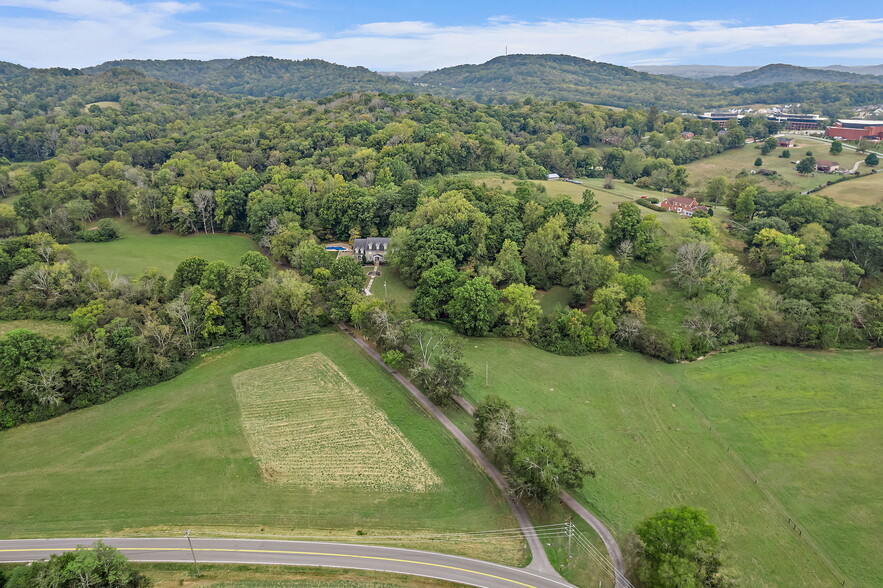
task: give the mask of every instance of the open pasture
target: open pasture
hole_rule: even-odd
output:
[[[252,453],[258,462],[263,478],[269,482],[294,484],[313,489],[328,487],[405,492],[425,492],[441,482],[415,448],[373,403],[323,354],[315,353],[299,358],[250,369],[234,375],[233,382],[242,415],[243,427]]]
[[[504,529],[518,526],[504,499],[440,425],[425,413],[390,375],[370,360],[350,338],[336,331],[276,344],[220,350],[203,356],[196,365],[172,381],[130,392],[109,402],[40,423],[27,424],[0,433],[0,537],[135,535],[176,535],[188,529],[211,534],[330,538],[383,536]],[[321,353],[373,405],[417,452],[440,482],[419,491],[323,486],[307,487],[266,481],[248,443],[232,380],[236,374]],[[521,540],[497,539],[490,541],[409,541],[410,546],[475,556],[512,564],[524,564],[524,546]]]
[[[211,261],[222,260],[234,265],[245,252],[258,249],[250,237],[244,235],[222,234],[200,234],[183,236],[171,233],[151,234],[144,228],[126,220],[114,219],[120,233],[120,238],[109,242],[74,242],[70,246],[78,257],[111,272],[130,277],[136,277],[153,268],[157,269],[161,274],[170,277],[179,263],[188,257],[199,256]]]
[[[709,180],[715,177],[723,176],[732,181],[742,171],[749,172],[763,168],[776,171],[776,176],[749,175],[761,185],[770,190],[790,190],[805,191],[822,185],[831,179],[839,176],[835,174],[816,173],[809,175],[798,174],[794,162],[804,157],[807,151],[812,151],[816,160],[824,160],[835,161],[843,168],[851,169],[856,162],[863,161],[864,155],[846,150],[837,155],[828,154],[830,145],[804,136],[795,136],[795,145],[789,148],[790,158],[780,158],[781,154],[785,148],[778,147],[765,156],[761,155],[760,150],[755,148],[755,144],[747,144],[744,148],[728,150],[722,153],[687,164],[691,188],[704,190]],[[759,167],[754,167],[754,162],[759,156],[764,164]],[[865,172],[867,168],[863,163],[858,166],[860,171]]]
[[[829,196],[842,205],[849,206],[878,205],[883,203],[883,172],[877,173],[838,183],[821,190],[818,195]]]
[[[833,586],[867,586],[883,584],[883,566],[877,555],[883,550],[879,530],[883,522],[883,506],[878,489],[883,483],[879,462],[883,417],[883,392],[879,385],[883,354],[876,352],[821,353],[762,347],[714,356],[696,363],[668,365],[627,351],[578,357],[558,357],[516,341],[495,339],[464,339],[464,354],[474,373],[466,394],[475,403],[491,393],[499,395],[543,425],[556,425],[598,474],[574,495],[604,519],[621,541],[640,520],[664,508],[684,504],[706,509],[724,541],[726,561],[745,586]]]

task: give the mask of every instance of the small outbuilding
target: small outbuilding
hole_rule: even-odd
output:
[[[559,180],[560,178],[559,174],[555,173],[551,173],[547,175],[547,180]]]
[[[785,137],[777,137],[776,142],[778,147],[793,147],[793,139]]]
[[[833,173],[839,169],[839,165],[837,162],[825,160],[817,160],[816,165],[816,170],[820,172],[827,173]]]

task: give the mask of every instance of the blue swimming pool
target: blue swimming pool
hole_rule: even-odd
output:
[[[346,251],[347,249],[346,247],[338,246],[326,246],[325,249],[331,251]]]

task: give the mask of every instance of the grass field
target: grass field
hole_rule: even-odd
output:
[[[786,159],[779,157],[784,148],[777,148],[765,156],[761,156],[759,149],[755,149],[752,143],[740,149],[735,149],[690,163],[686,166],[689,173],[690,187],[702,190],[711,178],[724,176],[731,180],[740,172],[759,169],[754,166],[755,159],[761,157],[763,161],[763,168],[777,171],[777,175],[772,178],[766,176],[752,175],[761,185],[771,190],[794,190],[805,191],[824,184],[831,179],[839,176],[820,173],[805,176],[797,173],[793,162],[803,158],[807,150],[812,151],[816,159],[836,161],[843,168],[852,168],[855,163],[864,159],[864,155],[845,150],[837,156],[828,153],[830,146],[826,143],[803,136],[794,137],[796,146],[789,148],[792,156]],[[859,169],[864,172],[868,168],[861,163]]]
[[[408,308],[414,297],[414,290],[406,286],[396,270],[387,265],[381,267],[381,276],[375,278],[371,289],[372,295],[384,299],[390,300],[401,308],[404,309]],[[365,273],[369,272],[373,270],[373,266],[365,266]]]
[[[448,582],[415,576],[382,573],[364,570],[348,570],[328,568],[246,565],[200,565],[201,577],[195,577],[192,565],[180,564],[155,564],[137,563],[133,566],[142,571],[152,579],[154,588],[192,587],[207,588],[391,588],[407,587],[422,588],[441,588],[458,586]]]
[[[814,353],[762,347],[717,356],[692,364],[668,365],[628,352],[572,358],[552,355],[521,343],[496,339],[468,339],[463,351],[475,374],[466,393],[475,402],[491,392],[502,396],[542,423],[557,425],[598,473],[576,496],[608,522],[621,540],[641,519],[665,507],[686,504],[707,509],[725,542],[726,558],[745,586],[840,586],[839,573],[853,586],[883,585],[881,528],[883,511],[879,490],[883,480],[879,464],[883,417],[883,395],[878,380],[883,361],[881,352]],[[485,365],[489,366],[489,388],[484,385]],[[798,523],[800,532],[789,523],[789,518]]]
[[[817,194],[829,196],[839,203],[848,206],[874,205],[883,203],[883,173],[879,173],[837,183],[822,190]]]
[[[439,424],[421,410],[393,378],[371,361],[349,338],[335,331],[278,344],[223,350],[204,357],[199,364],[172,381],[127,393],[113,401],[40,423],[25,425],[0,433],[0,535],[4,537],[127,535],[178,533],[187,528],[219,535],[245,533],[268,536],[354,537],[362,529],[368,541],[372,536],[510,528],[517,526],[504,500]],[[241,372],[318,353],[322,353],[380,410],[420,454],[442,483],[425,492],[370,491],[328,487],[313,490],[263,481],[258,463],[249,449],[231,379]],[[489,543],[412,542],[417,547],[455,552],[517,564],[524,563],[523,543],[501,540]]]
[[[179,263],[187,257],[200,256],[210,261],[223,260],[235,265],[243,253],[257,248],[250,237],[242,235],[220,234],[203,234],[183,236],[171,233],[149,234],[146,229],[126,220],[114,219],[122,237],[113,241],[102,243],[75,242],[70,245],[78,257],[109,271],[128,276],[138,276],[148,269],[155,268],[167,276],[171,276]]]
[[[562,286],[554,286],[546,292],[538,292],[540,298],[540,302],[543,312],[547,314],[553,312],[557,306],[567,307],[571,300],[571,293],[569,288]]]
[[[69,323],[52,321],[38,320],[12,320],[10,321],[0,321],[0,336],[4,335],[15,329],[25,329],[51,337],[66,337],[71,334],[71,327]]]
[[[439,580],[414,576],[376,572],[364,570],[286,566],[254,565],[200,565],[200,576],[196,578],[192,564],[162,563],[145,563],[135,562],[132,566],[151,578],[153,588],[175,588],[179,587],[208,588],[394,588],[404,587],[425,588],[451,588],[459,585]],[[11,570],[15,564],[0,564],[0,570]]]
[[[361,390],[356,387],[324,354],[315,353],[303,357],[250,369],[233,376],[233,384],[240,407],[245,434],[265,482],[294,484],[313,491],[330,487],[397,492],[425,492],[442,483],[414,447]]]

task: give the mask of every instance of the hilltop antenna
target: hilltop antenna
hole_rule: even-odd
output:
[[[505,56],[508,56],[508,45],[506,45],[505,48]]]

